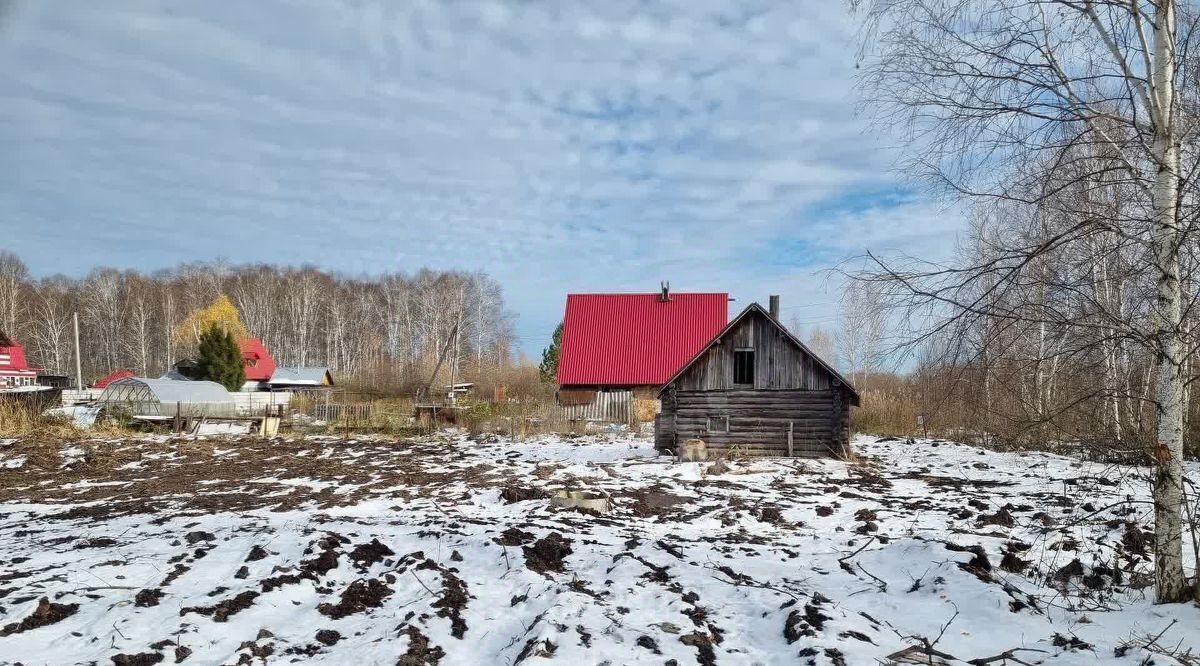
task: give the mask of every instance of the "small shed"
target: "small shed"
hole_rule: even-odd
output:
[[[129,377],[110,382],[97,401],[103,408],[111,410],[115,408],[123,410],[132,416],[147,418],[188,417],[229,417],[237,414],[235,399],[224,387],[217,382]]]
[[[748,455],[807,456],[839,455],[847,451],[849,408],[859,404],[859,394],[849,382],[778,322],[778,300],[773,296],[771,314],[754,302],[739,314],[666,382],[659,393],[663,408],[656,420],[656,447],[674,450],[688,439],[703,439],[709,450]]]
[[[334,384],[331,372],[328,367],[319,366],[299,367],[281,367],[276,368],[268,381],[271,390],[286,390],[295,391],[331,388]]]

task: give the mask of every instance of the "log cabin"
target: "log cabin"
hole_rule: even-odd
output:
[[[728,456],[755,455],[814,457],[844,455],[849,451],[849,407],[859,405],[859,394],[849,382],[785,328],[778,320],[778,297],[771,296],[770,313],[754,302],[735,317],[663,385],[659,392],[662,408],[656,419],[656,448],[674,451],[688,439],[703,439],[710,454],[714,451]]]

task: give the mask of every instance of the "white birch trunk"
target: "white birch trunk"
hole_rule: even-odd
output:
[[[1182,515],[1183,392],[1181,328],[1182,313],[1177,202],[1179,183],[1179,147],[1174,127],[1174,80],[1176,64],[1174,0],[1160,0],[1154,23],[1154,58],[1151,78],[1154,128],[1152,149],[1157,169],[1154,179],[1152,241],[1155,263],[1156,301],[1156,438],[1153,492],[1155,515],[1155,592],[1158,603],[1183,601],[1187,596],[1182,563]]]

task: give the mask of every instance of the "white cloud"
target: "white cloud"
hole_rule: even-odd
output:
[[[864,203],[861,197],[896,186],[878,142],[854,115],[852,28],[840,3],[779,3],[750,10],[726,3],[413,3],[308,1],[164,5],[131,1],[17,12],[0,38],[0,141],[0,206],[6,211],[7,239],[37,273],[84,271],[92,262],[151,268],[199,258],[309,262],[347,271],[411,270],[423,265],[485,269],[506,284],[524,336],[548,334],[567,290],[651,289],[667,277],[679,288],[725,289],[759,299],[778,284],[803,283],[788,300],[803,301],[819,266],[874,245],[914,250],[943,239],[955,216],[938,215],[938,233],[918,214],[930,204],[893,198]],[[799,249],[792,264],[779,239]]]

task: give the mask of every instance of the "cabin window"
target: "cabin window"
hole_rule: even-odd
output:
[[[711,433],[725,433],[729,432],[729,418],[726,414],[721,416],[709,416],[707,420],[707,430]]]
[[[751,348],[739,348],[734,351],[734,363],[733,384],[754,385],[754,350]]]

